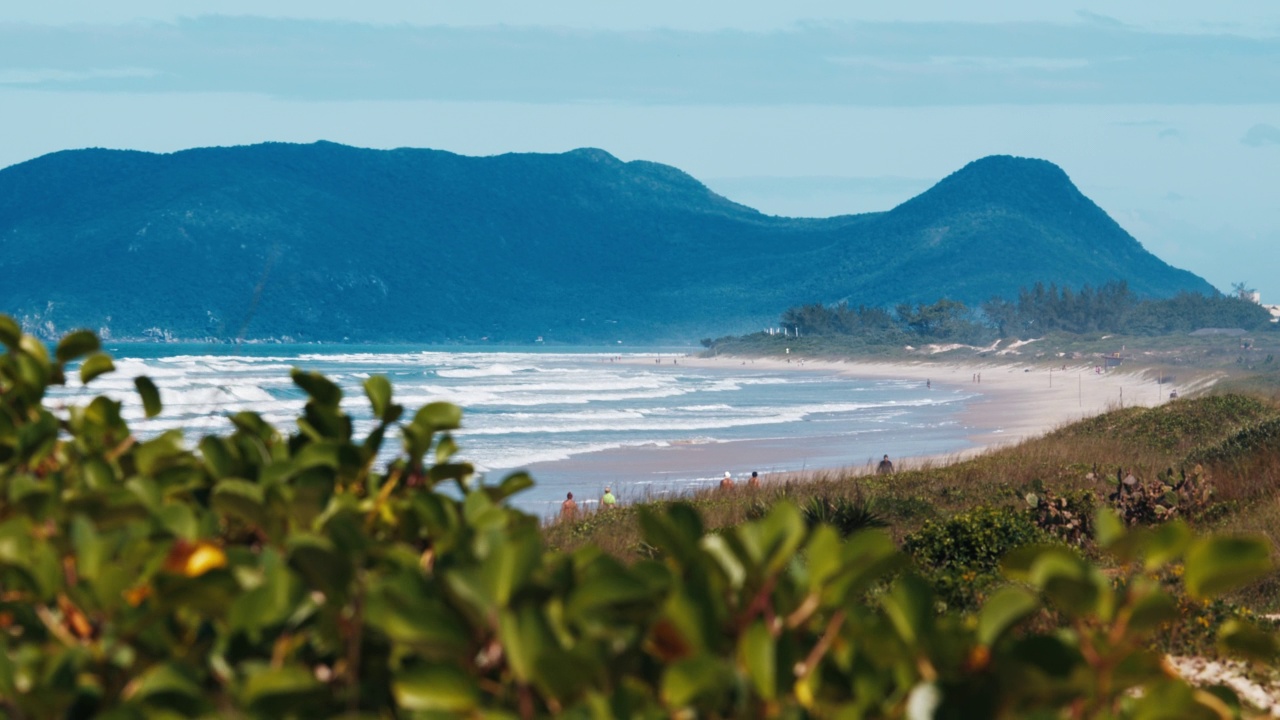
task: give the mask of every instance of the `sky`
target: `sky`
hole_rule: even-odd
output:
[[[678,166],[722,194],[773,215],[818,216],[888,210],[980,156],[1006,154],[1045,158],[1063,167],[1079,187],[1150,250],[1168,262],[1200,274],[1225,292],[1237,281],[1261,291],[1265,303],[1280,300],[1280,1],[1080,0],[902,0],[892,3],[857,3],[846,0],[649,0],[638,4],[609,0],[343,0],[114,0],[45,0],[0,10],[0,168],[64,149],[103,147],[168,152],[199,146],[327,140],[371,148],[427,147],[474,155],[600,147],[625,160],[644,159]]]

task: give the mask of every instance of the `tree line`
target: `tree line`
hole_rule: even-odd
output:
[[[1102,333],[1154,335],[1188,332],[1202,328],[1238,328],[1256,330],[1268,328],[1271,318],[1266,309],[1241,294],[1209,296],[1186,292],[1165,299],[1139,299],[1124,281],[1111,281],[1096,289],[1087,285],[1078,290],[1039,283],[1021,290],[1015,299],[994,297],[976,308],[945,298],[931,304],[899,304],[891,311],[881,307],[851,306],[844,302],[831,305],[816,303],[788,308],[781,316],[781,325],[787,332],[805,336],[858,335],[870,341],[894,342],[912,337],[968,343],[988,342],[998,338],[1023,339],[1054,333],[1079,334]]]

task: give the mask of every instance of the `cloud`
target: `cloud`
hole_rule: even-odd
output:
[[[1166,128],[1159,133],[1157,137],[1160,139],[1176,139],[1181,137],[1180,131],[1174,128]]]
[[[1112,17],[1085,10],[1077,10],[1076,16],[1086,22],[1103,27],[1118,29],[1127,29],[1129,26],[1119,20]]]
[[[461,27],[366,24],[334,21],[209,16],[167,23],[46,25],[0,24],[0,84],[61,91],[172,93],[236,92],[305,100],[410,100],[697,105],[792,105],[897,106],[1011,104],[1191,104],[1280,102],[1280,38],[1156,33],[1093,18],[1073,23],[956,23],[952,22],[806,23],[784,31],[603,30],[506,26]]]
[[[1259,147],[1267,145],[1280,145],[1280,129],[1275,126],[1267,124],[1258,124],[1251,127],[1241,139],[1240,143],[1254,147]]]

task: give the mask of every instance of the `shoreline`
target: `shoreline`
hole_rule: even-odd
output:
[[[1183,395],[1212,386],[1220,377],[1210,372],[1189,376],[1174,385],[1159,383],[1149,369],[1137,367],[1096,373],[1093,366],[1074,362],[1052,368],[1024,363],[934,362],[880,362],[761,358],[726,356],[711,358],[663,356],[664,361],[678,360],[680,367],[722,369],[745,365],[769,371],[826,372],[867,380],[911,380],[941,391],[972,390],[980,396],[967,401],[956,416],[969,446],[948,451],[890,456],[898,469],[953,463],[1044,435],[1061,426],[1123,406],[1150,407],[1168,402],[1172,389]],[[577,455],[569,459],[532,464],[526,468],[542,485],[548,474],[558,477],[553,484],[561,500],[566,489],[574,491],[584,509],[590,508],[605,486],[611,486],[622,504],[682,495],[716,485],[723,471],[731,471],[736,482],[743,483],[754,469],[761,472],[764,482],[804,481],[835,473],[859,475],[872,472],[881,455],[874,452],[857,465],[835,460],[837,456],[847,459],[849,452],[835,453],[813,439],[773,438],[617,448]],[[542,501],[547,506],[536,515],[550,516],[558,507],[559,499]],[[652,357],[632,357],[622,362],[643,365],[653,361]],[[665,476],[698,475],[697,481]]]

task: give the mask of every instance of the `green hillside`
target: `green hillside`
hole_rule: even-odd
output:
[[[378,151],[321,143],[195,149],[166,155],[93,149],[52,154],[0,171],[0,310],[18,317],[28,329],[50,336],[79,325],[102,330],[114,338],[290,338],[297,341],[531,341],[539,335],[552,342],[688,340],[768,326],[787,306],[818,301],[889,305],[948,296],[972,304],[1040,281],[1073,287],[1123,279],[1140,296],[1214,291],[1202,278],[1162,263],[1077,190],[1060,168],[1041,160],[993,156],[972,163],[918,197],[886,213],[819,219],[773,218],[719,196],[676,168],[643,161],[623,162],[602,150],[472,157],[425,149]]]

